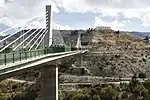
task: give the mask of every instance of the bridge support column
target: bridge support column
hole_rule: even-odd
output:
[[[41,96],[41,100],[58,100],[58,68],[55,66],[45,66],[42,71],[41,76],[41,91],[40,89]]]
[[[80,52],[78,60],[79,66],[79,67],[83,67],[83,63],[82,65],[83,61],[83,54],[81,53]]]

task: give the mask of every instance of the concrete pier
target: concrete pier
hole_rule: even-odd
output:
[[[58,100],[58,69],[55,65],[53,66],[45,66],[42,71],[41,76],[41,91],[40,89],[41,96],[41,100]]]

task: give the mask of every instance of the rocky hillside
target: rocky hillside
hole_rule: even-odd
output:
[[[92,44],[92,48],[90,50],[89,54],[85,55],[84,59],[87,60],[88,60],[88,69],[90,69],[93,74],[93,75],[108,76],[130,77],[131,77],[136,74],[138,75],[140,73],[146,73],[146,76],[149,77],[150,75],[150,65],[149,67],[150,61],[150,54],[149,49],[150,51],[150,45],[145,43],[144,42],[144,41],[139,38],[136,38],[131,35],[126,33],[122,33],[116,34],[116,32],[99,31],[95,31],[91,34],[93,34]]]

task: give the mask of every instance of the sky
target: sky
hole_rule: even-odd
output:
[[[133,31],[150,32],[150,1],[148,0],[0,0],[0,30],[4,30],[5,29],[13,26],[16,25],[24,27],[34,27],[36,28],[45,27],[45,5],[52,5],[53,14],[53,18],[52,25],[53,29],[81,29],[94,28],[98,26],[109,26],[113,29],[116,30],[129,31]],[[26,23],[26,21],[36,16],[40,16],[38,18],[33,20],[30,22]]]

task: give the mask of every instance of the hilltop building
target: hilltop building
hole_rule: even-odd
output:
[[[96,27],[96,30],[112,30],[111,27],[107,26],[100,26]]]

